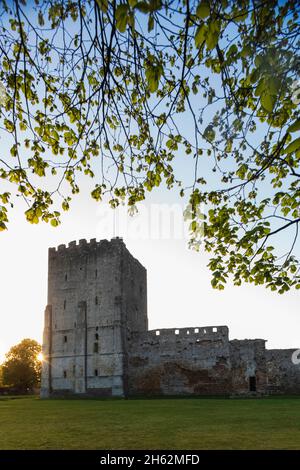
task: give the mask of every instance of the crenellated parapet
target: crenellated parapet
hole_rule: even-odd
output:
[[[152,339],[166,341],[170,340],[174,341],[178,340],[182,341],[201,340],[206,339],[204,340],[215,341],[220,340],[225,341],[229,341],[229,330],[227,326],[222,325],[222,326],[189,327],[183,328],[168,328],[151,330],[138,334],[145,339]]]
[[[197,327],[175,328],[159,329],[153,330],[149,330],[148,334],[151,334],[157,336],[168,336],[172,335],[185,336],[209,336],[213,335],[214,337],[221,336],[227,336],[228,338],[229,331],[227,326],[208,326],[204,327]]]
[[[136,352],[143,353],[145,351],[160,355],[166,353],[178,354],[180,351],[185,355],[191,356],[198,355],[199,348],[212,348],[213,354],[220,348],[224,350],[222,354],[229,354],[229,331],[227,326],[208,326],[204,327],[172,328],[142,331],[131,334],[128,339],[133,356]]]
[[[88,241],[85,239],[81,239],[77,242],[78,241],[72,241],[67,244],[69,245],[62,244],[57,247],[53,247],[49,248],[49,257],[54,257],[70,253],[83,252],[92,251],[98,248],[108,249],[114,247],[125,246],[123,239],[119,237],[114,237],[110,241],[105,239],[99,241],[95,238],[91,239]]]

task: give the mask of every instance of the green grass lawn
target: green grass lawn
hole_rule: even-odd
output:
[[[35,397],[2,398],[0,400],[0,449],[7,449],[300,449],[300,398],[230,399],[206,399],[202,398],[179,399],[93,400],[41,400]]]

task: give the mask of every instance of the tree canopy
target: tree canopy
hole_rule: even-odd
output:
[[[24,339],[18,344],[12,347],[6,355],[6,358],[1,367],[1,372],[2,384],[15,388],[22,392],[25,392],[34,388],[40,385],[41,367],[41,362],[39,355],[41,352],[41,346],[37,341],[30,339]]]
[[[190,219],[190,245],[197,250],[202,245],[211,253],[212,286],[222,289],[230,275],[237,286],[244,281],[263,284],[282,293],[292,287],[300,288],[299,261],[294,254],[300,219],[300,162],[299,2],[295,0],[280,1],[220,0],[216,1],[134,0],[78,0],[72,1],[36,0],[35,4],[21,0],[0,1],[0,89],[1,135],[9,145],[0,158],[0,173],[5,189],[0,195],[0,228],[5,230],[18,195],[26,201],[26,219],[33,224],[42,220],[58,226],[61,210],[68,210],[72,196],[80,191],[81,174],[94,180],[91,196],[99,202],[107,196],[113,209],[124,201],[131,207],[144,199],[149,191],[161,186],[178,189],[178,193],[189,205],[186,214]],[[177,159],[190,170],[188,179],[176,171]],[[283,234],[287,243],[280,245],[278,236]],[[206,211],[199,210],[204,203]]]

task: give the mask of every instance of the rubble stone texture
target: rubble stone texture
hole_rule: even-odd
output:
[[[233,395],[300,394],[300,366],[291,362],[294,349],[284,350],[266,350],[264,339],[229,341],[228,326],[217,326],[148,330],[147,305],[147,270],[130,254],[121,238],[116,237],[110,241],[83,240],[49,249],[48,304],[45,311],[41,397],[64,396],[72,395],[89,396],[210,395]]]

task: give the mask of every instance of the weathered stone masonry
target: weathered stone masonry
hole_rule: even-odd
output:
[[[41,396],[46,397],[77,394],[83,396],[186,395],[240,395],[276,393],[300,393],[300,366],[292,363],[291,357],[294,350],[266,350],[264,339],[230,341],[227,326],[195,327],[191,328],[148,330],[147,305],[147,285],[146,270],[129,252],[120,237],[110,241],[82,240],[64,245],[49,250],[48,304],[46,308],[43,345],[44,360],[43,364]]]

